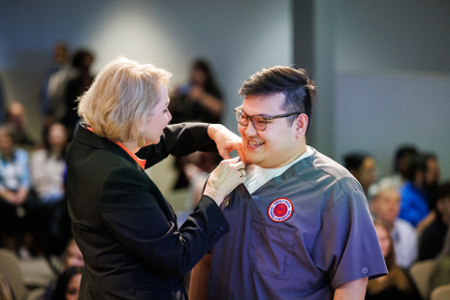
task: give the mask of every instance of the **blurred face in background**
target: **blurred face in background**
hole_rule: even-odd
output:
[[[0,150],[4,155],[8,155],[11,153],[13,145],[13,141],[11,136],[8,133],[6,129],[0,129]]]
[[[399,193],[396,189],[392,188],[388,188],[380,191],[371,202],[371,207],[376,219],[378,219],[384,222],[389,223],[391,227],[398,216],[400,209],[401,198]]]
[[[84,265],[84,261],[83,256],[80,250],[75,242],[73,242],[68,246],[66,260],[65,262],[66,268],[75,267],[83,267]]]
[[[355,177],[360,183],[366,193],[371,185],[376,181],[377,170],[375,161],[373,157],[366,157],[363,162],[360,168],[353,173]]]
[[[389,253],[389,250],[391,245],[391,241],[389,233],[383,226],[379,225],[375,225],[375,228],[379,243],[382,251],[383,257],[385,257],[386,258]]]
[[[75,274],[70,280],[67,287],[66,296],[66,300],[78,300],[79,291],[81,280],[82,275],[80,274]]]
[[[203,70],[202,70],[198,68],[194,68],[191,72],[191,83],[194,85],[203,87],[206,81],[206,75]]]
[[[438,184],[440,177],[440,171],[438,163],[436,159],[431,158],[427,160],[427,169],[424,178],[425,187],[429,188],[430,187],[436,187]]]
[[[65,146],[67,139],[67,133],[65,128],[62,124],[58,123],[54,123],[56,124],[52,124],[49,130],[48,137],[49,142],[52,146],[60,148]]]

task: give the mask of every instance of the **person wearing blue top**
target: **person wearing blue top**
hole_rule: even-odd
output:
[[[30,196],[30,179],[28,155],[27,151],[16,147],[13,139],[14,133],[12,127],[3,124],[0,128],[0,233],[2,237],[2,241],[3,247],[13,251],[17,250],[17,241],[15,237],[24,231],[26,223],[26,218]]]
[[[440,175],[439,167],[435,156],[431,154],[419,154],[411,160],[408,170],[408,181],[402,186],[400,190],[402,201],[399,217],[409,222],[416,228],[421,229],[429,224],[432,218],[429,214],[433,207],[433,195],[437,187],[439,181]]]
[[[252,76],[244,83],[239,92],[244,99],[242,105],[235,110],[245,154],[241,159],[248,163],[246,167],[247,181],[239,186],[224,199],[221,208],[230,225],[230,233],[220,240],[193,270],[190,289],[191,299],[326,299],[364,299],[368,279],[385,275],[387,270],[370,215],[364,192],[360,184],[345,168],[306,144],[306,135],[310,124],[312,101],[316,88],[304,71],[282,66],[276,66],[263,69]]]

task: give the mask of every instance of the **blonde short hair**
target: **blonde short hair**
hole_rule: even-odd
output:
[[[153,107],[157,102],[160,91],[160,83],[166,85],[172,74],[165,70],[157,68],[150,64],[141,64],[124,57],[119,57],[106,65],[96,77],[91,87],[79,98],[78,113],[93,130],[96,135],[120,142],[127,142],[137,140],[140,135],[140,128],[138,125],[142,123],[145,116]]]

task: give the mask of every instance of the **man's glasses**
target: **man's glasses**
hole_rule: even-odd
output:
[[[298,112],[282,114],[274,116],[257,115],[249,116],[244,113],[242,109],[242,106],[240,106],[236,108],[235,107],[234,111],[236,115],[237,121],[240,126],[247,127],[250,120],[254,129],[257,131],[264,131],[267,127],[268,120],[269,121],[275,119],[288,117],[296,114],[300,114],[303,112]]]

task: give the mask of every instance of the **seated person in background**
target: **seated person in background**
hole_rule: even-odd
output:
[[[30,182],[28,158],[28,152],[15,146],[13,138],[15,134],[12,127],[4,125],[0,125],[0,234],[2,238],[3,247],[13,251],[17,251],[19,241],[23,244],[24,240],[16,240],[24,237],[25,233],[29,209],[29,203],[31,199],[30,190]],[[26,248],[30,248],[30,241]]]
[[[65,106],[66,108],[64,116],[57,121],[61,122],[68,130],[70,140],[72,139],[74,130],[75,130],[80,118],[77,113],[76,109],[78,104],[77,98],[87,91],[94,79],[91,73],[91,67],[94,61],[94,55],[90,50],[84,49],[79,49],[73,54],[72,61],[72,69],[73,75],[67,82],[64,97]]]
[[[52,300],[77,300],[79,295],[79,290],[83,271],[83,267],[71,267],[63,272],[59,277],[57,281],[56,287],[53,295]]]
[[[436,258],[441,251],[442,250],[446,233],[450,224],[450,181],[448,181],[439,186],[437,194],[436,211],[436,217],[432,223],[423,229],[419,241],[419,252],[418,259],[419,261]]]
[[[417,155],[417,151],[415,147],[411,145],[404,145],[399,147],[396,151],[394,159],[393,167],[394,173],[379,180],[379,181],[374,187],[373,193],[375,193],[379,190],[388,187],[393,187],[399,189],[406,181],[408,166],[411,158]]]
[[[84,261],[83,256],[81,252],[74,239],[71,239],[67,245],[66,249],[64,253],[63,258],[64,270],[68,270],[69,268],[78,267],[84,267]],[[52,280],[47,287],[45,294],[41,298],[41,300],[51,300],[55,290],[56,280]]]
[[[210,123],[221,123],[224,110],[224,101],[219,87],[216,81],[210,65],[206,60],[198,60],[194,61],[191,67],[190,74],[190,78],[188,83],[175,88],[169,107],[172,117],[171,124],[196,121]],[[175,162],[175,166],[180,172],[174,187],[175,189],[189,187],[189,179],[186,173],[186,165],[193,164],[200,168],[203,166],[196,164],[195,154],[181,157],[176,157]],[[215,160],[221,157],[213,153],[206,153],[202,156],[211,156],[206,160]]]
[[[344,165],[350,172],[360,183],[366,195],[368,195],[369,189],[376,179],[377,170],[376,169],[376,164],[373,156],[367,153],[359,152],[353,152],[345,155],[344,158]]]
[[[385,227],[383,223],[379,221],[374,221],[375,227],[377,235],[383,254],[389,272],[387,276],[381,277],[368,282],[365,300],[388,300],[411,299],[409,300],[421,299],[420,295],[412,281],[404,270],[396,264],[395,256],[395,247],[387,227]]]
[[[398,215],[400,210],[401,200],[399,192],[394,187],[390,187],[379,190],[375,197],[370,202],[371,207],[375,220],[383,223],[389,230],[396,250],[395,252],[397,265],[403,268],[408,269],[416,259],[417,255],[417,234],[414,227],[408,222],[398,218]]]
[[[169,107],[173,117],[172,124],[175,124],[188,121],[197,121],[209,123],[220,123],[224,112],[224,106],[221,91],[213,75],[210,65],[204,60],[197,60],[192,63],[189,83],[176,88],[175,90]]]
[[[435,189],[439,181],[440,173],[436,156],[431,154],[419,154],[412,159],[408,167],[408,180],[402,187],[400,191],[402,202],[399,217],[411,223],[417,230],[421,230],[431,222],[434,218],[434,214],[429,212],[433,206],[432,199],[435,195]]]
[[[444,245],[439,255],[436,259],[436,266],[430,277],[430,293],[436,288],[442,285],[450,284],[450,230],[448,230],[445,237]]]
[[[63,210],[62,205],[67,205],[63,201],[65,196],[64,181],[64,173],[66,169],[65,157],[68,145],[67,142],[67,132],[65,127],[59,123],[53,123],[49,128],[47,136],[45,138],[44,144],[45,148],[37,150],[32,153],[30,161],[31,179],[32,186],[36,192],[37,196],[36,207],[34,210],[34,218],[35,224],[39,227],[37,235],[40,245],[46,253],[55,253],[55,251],[51,250],[53,241],[60,235],[60,227]]]
[[[18,102],[11,102],[8,107],[5,118],[5,124],[7,124],[13,128],[14,135],[13,138],[15,143],[22,145],[34,145],[34,141],[30,139],[26,131],[26,114],[24,106]]]

